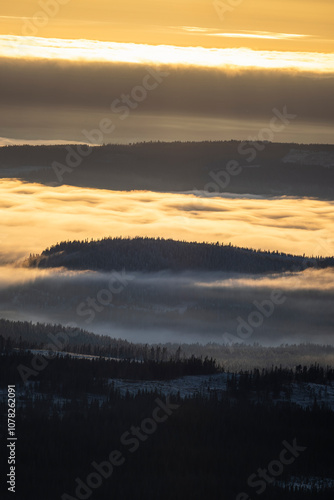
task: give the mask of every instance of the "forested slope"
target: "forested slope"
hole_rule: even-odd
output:
[[[334,265],[334,258],[308,258],[275,252],[264,252],[220,244],[202,243],[138,237],[133,239],[113,238],[107,238],[97,241],[84,241],[62,242],[43,251],[41,255],[31,255],[26,264],[32,267],[48,268],[53,267],[64,267],[75,270],[118,270],[154,272],[163,270],[180,271],[188,270],[215,271],[230,271],[244,273],[267,273],[289,271],[300,271],[308,267],[324,268]]]
[[[162,142],[140,143],[129,145],[110,145],[91,147],[89,156],[78,156],[76,145],[60,146],[11,146],[0,148],[0,178],[19,177],[29,182],[37,182],[49,185],[65,184],[115,190],[147,190],[163,192],[179,191],[205,190],[208,183],[212,183],[215,175],[223,175],[222,179],[226,181],[226,169],[229,161],[236,161],[241,167],[240,175],[229,176],[229,182],[216,185],[219,192],[273,196],[306,196],[329,200],[334,198],[334,169],[328,165],[334,157],[334,145],[310,145],[267,143],[258,144],[256,149],[252,141],[241,143],[237,141],[205,142]],[[53,167],[55,163],[66,166],[64,175],[58,177]],[[78,167],[66,169],[67,159]]]

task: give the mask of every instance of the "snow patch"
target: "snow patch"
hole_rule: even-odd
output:
[[[276,484],[281,487],[284,488],[288,487],[293,488],[299,490],[315,490],[320,491],[326,489],[334,489],[334,479],[328,478],[312,477],[312,476],[308,478],[302,477],[291,476],[290,480],[285,482],[283,481],[277,481]]]
[[[293,163],[301,165],[307,165],[328,167],[334,167],[334,153],[330,152],[322,151],[316,152],[305,150],[290,149],[290,151],[282,160],[283,163]]]

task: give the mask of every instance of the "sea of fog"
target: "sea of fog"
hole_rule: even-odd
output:
[[[174,273],[166,271],[155,273],[102,272],[28,269],[8,265],[0,267],[0,316],[7,319],[50,323],[73,324],[89,331],[138,342],[155,343],[159,342],[206,343],[210,342],[260,344],[270,346],[308,342],[334,345],[333,316],[334,282],[334,270],[321,270],[311,269],[298,273],[287,273],[280,275],[245,275],[233,273],[209,272],[190,272]]]
[[[161,193],[146,191],[113,191],[66,186],[54,187],[22,182],[16,179],[0,180],[0,308],[2,318],[78,325],[86,330],[138,342],[239,342],[278,345],[285,343],[312,342],[333,344],[333,270],[308,270],[300,273],[260,276],[197,272],[172,273],[168,272],[145,274],[138,272],[118,278],[112,273],[74,272],[63,270],[33,270],[22,267],[22,262],[32,253],[38,253],[49,246],[63,240],[99,238],[111,236],[144,236],[172,238],[189,241],[218,242],[259,249],[276,250],[295,254],[334,256],[334,239],[332,230],[334,221],[333,202],[304,198],[284,197],[270,198],[247,195],[207,195],[203,192],[189,193]]]

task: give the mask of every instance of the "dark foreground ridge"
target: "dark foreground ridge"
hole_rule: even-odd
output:
[[[26,263],[30,267],[48,268],[63,267],[73,270],[99,270],[104,271],[119,270],[153,272],[166,270],[175,271],[218,271],[248,273],[252,274],[291,271],[301,271],[309,267],[316,268],[332,267],[334,263],[334,257],[327,258],[294,256],[283,253],[271,252],[235,247],[230,244],[189,242],[158,238],[159,239],[138,237],[133,239],[127,238],[105,238],[101,240],[64,242],[55,245],[45,250],[39,255],[31,255]]]
[[[332,368],[298,366],[292,370],[277,368],[235,374],[223,372],[217,373],[213,363],[196,359],[161,362],[148,361],[140,362],[97,359],[91,360],[56,356],[37,372],[33,353],[8,349],[1,352],[0,377],[0,411],[6,415],[8,411],[7,387],[15,383],[17,427],[19,431],[16,460],[18,498],[39,500],[134,499],[160,500],[203,499],[217,500],[226,499],[249,500],[259,497],[264,500],[333,500],[333,462],[332,458],[334,413],[329,407],[330,400],[325,393],[331,391],[334,373]],[[197,373],[208,373],[200,391],[183,396],[184,384],[178,391],[172,390],[176,381],[167,379],[176,374]],[[294,402],[294,388],[315,384],[321,384],[324,401],[311,400],[306,408]],[[23,369],[37,373],[25,385],[20,377]],[[0,442],[4,450],[12,441],[8,440],[3,425]],[[212,390],[206,386],[213,379],[226,381]],[[143,389],[143,376],[154,376],[149,388]],[[6,470],[7,457],[3,452],[0,458],[1,469]],[[167,380],[168,394],[162,388]],[[134,379],[139,382],[133,391]],[[38,470],[38,481],[33,480]]]

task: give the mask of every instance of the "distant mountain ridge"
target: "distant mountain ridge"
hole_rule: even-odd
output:
[[[326,200],[334,200],[334,169],[331,165],[334,161],[334,145],[308,145],[269,142],[255,143],[251,141],[207,141],[205,142],[163,142],[139,143],[128,145],[110,145],[91,147],[89,155],[83,156],[78,153],[78,145],[34,146],[9,146],[0,148],[0,178],[19,178],[28,182],[36,182],[48,185],[67,185],[124,191],[143,190],[162,192],[174,192],[205,191],[210,183],[216,178],[217,192],[227,192],[237,194],[251,194],[265,196],[282,196],[313,197]],[[240,175],[228,175],[228,166],[232,160],[240,166]],[[55,164],[64,165],[64,174],[58,177],[53,167]]]
[[[61,242],[45,250],[39,255],[31,255],[26,262],[27,267],[49,268],[62,267],[73,270],[97,270],[104,271],[119,270],[153,272],[166,270],[175,271],[218,271],[248,273],[252,274],[291,271],[301,271],[309,267],[318,268],[334,267],[334,257],[325,258],[296,256],[275,252],[267,252],[216,243],[205,243],[178,241],[170,239],[136,237],[138,238],[105,238],[101,240]]]

